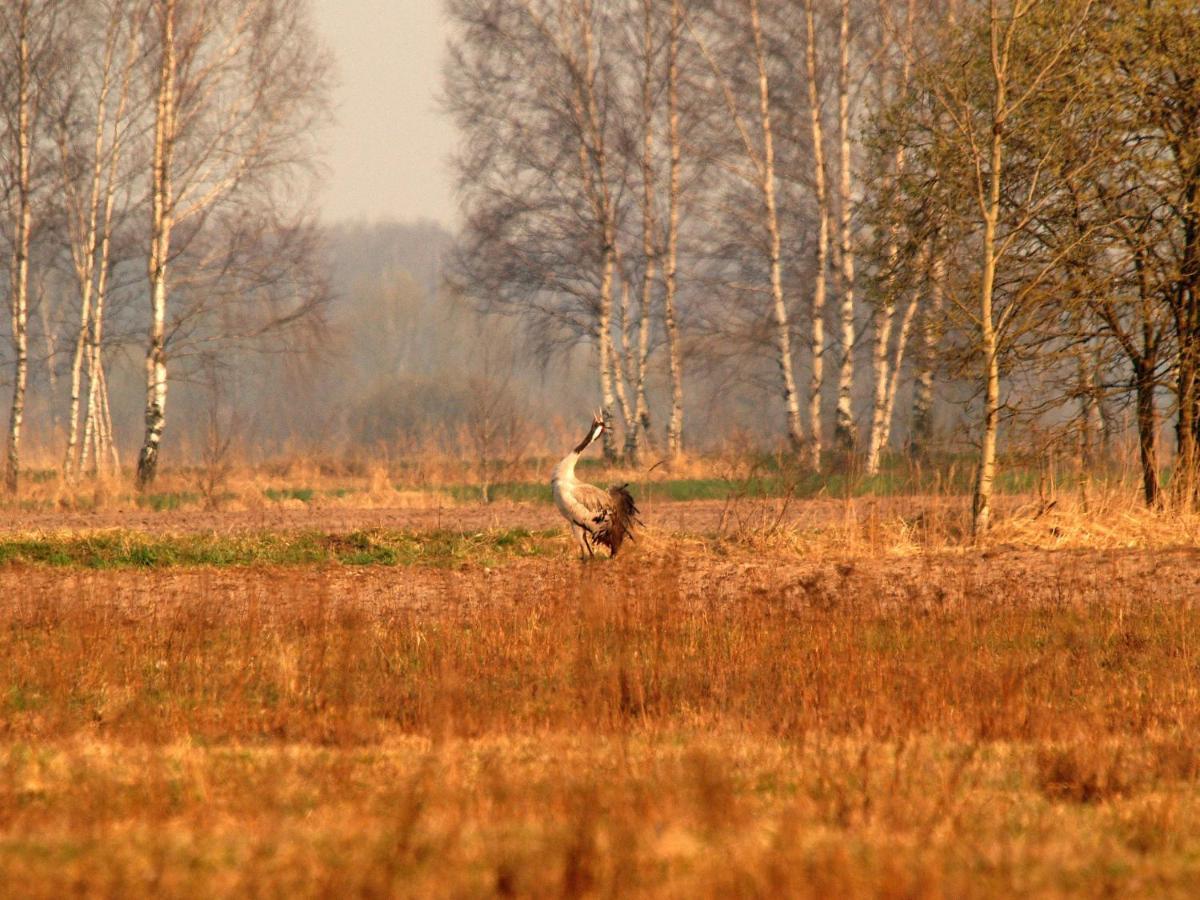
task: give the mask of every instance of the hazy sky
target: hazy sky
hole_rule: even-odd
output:
[[[325,219],[361,218],[431,219],[450,226],[456,217],[447,164],[453,144],[453,126],[435,108],[445,42],[441,0],[313,0],[314,17],[321,36],[336,57],[338,86],[335,93],[337,123],[328,136],[330,175],[323,197]]]

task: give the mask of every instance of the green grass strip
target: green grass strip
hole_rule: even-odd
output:
[[[905,467],[888,468],[874,476],[803,472],[783,473],[769,471],[746,478],[682,478],[652,481],[631,480],[635,496],[640,500],[656,499],[674,501],[794,498],[800,500],[820,498],[879,497],[925,495],[968,496],[974,487],[974,470],[969,466],[918,470]],[[492,483],[488,489],[488,500],[549,504],[553,501],[549,483],[512,481]],[[999,473],[994,489],[1000,494],[1023,494],[1036,489],[1040,482],[1037,470],[1016,468]],[[476,484],[459,484],[432,488],[460,502],[479,502],[482,498],[482,488]],[[1067,473],[1054,480],[1058,490],[1070,490],[1076,484],[1073,474]],[[618,479],[602,471],[593,475],[596,484],[607,484]],[[430,490],[419,485],[396,485],[399,490]]]
[[[468,533],[445,530],[414,532],[377,529],[340,534],[308,532],[237,535],[195,534],[152,535],[125,531],[63,536],[27,536],[0,538],[0,565],[20,564],[98,569],[150,569],[171,567],[338,564],[352,566],[412,566],[453,567],[467,563],[492,564],[511,558],[544,556],[557,551],[561,532],[513,529]]]

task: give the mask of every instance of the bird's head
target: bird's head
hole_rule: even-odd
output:
[[[589,445],[599,438],[606,428],[601,412],[597,411],[593,415],[589,429],[586,435],[580,443],[574,448],[573,452],[579,454],[583,453]]]
[[[589,443],[594,441],[599,438],[605,429],[604,419],[600,411],[594,412],[589,432]]]

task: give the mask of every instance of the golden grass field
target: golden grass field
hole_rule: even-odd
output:
[[[280,504],[230,511],[12,510],[0,573],[0,882],[12,896],[512,896],[823,897],[1194,896],[1200,873],[1200,523],[1193,515],[1142,513],[1127,499],[1006,498],[994,537],[976,546],[963,539],[964,500],[947,496],[868,499],[694,501],[645,503],[646,533],[616,561],[578,562],[545,504]]]

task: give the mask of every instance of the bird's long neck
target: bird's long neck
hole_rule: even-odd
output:
[[[582,440],[574,449],[572,454],[577,459],[595,439],[597,435],[596,431],[594,429],[589,431],[587,435]]]
[[[574,450],[565,456],[557,465],[554,471],[553,479],[557,481],[572,481],[575,477],[575,466],[580,456],[581,450]]]
[[[581,455],[596,438],[598,432],[593,428],[588,433],[578,445],[559,462],[555,469],[553,476],[555,480],[570,480],[575,478],[574,469]]]

